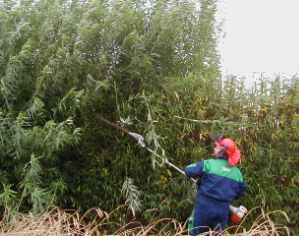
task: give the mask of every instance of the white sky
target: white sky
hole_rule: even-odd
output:
[[[224,74],[248,74],[256,72],[279,73],[294,74],[299,71],[299,0],[220,0],[218,11],[220,16],[217,19],[224,20],[223,29],[224,37],[220,38],[219,46]]]

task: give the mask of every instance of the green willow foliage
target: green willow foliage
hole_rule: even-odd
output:
[[[291,227],[298,215],[298,183],[298,141],[299,126],[298,78],[293,78],[287,83],[278,78],[272,82],[263,79],[250,91],[246,90],[242,82],[235,77],[220,81],[219,59],[216,49],[215,20],[216,0],[201,0],[199,4],[190,0],[154,0],[150,1],[134,0],[120,1],[96,0],[92,1],[66,0],[26,0],[20,1],[0,1],[0,179],[2,186],[0,201],[3,211],[11,213],[17,210],[38,213],[53,205],[84,210],[93,207],[111,210],[122,204],[128,204],[127,218],[134,216],[148,221],[156,217],[176,217],[184,220],[191,213],[193,198],[193,186],[176,173],[156,163],[149,153],[139,147],[125,135],[104,123],[99,117],[103,117],[145,137],[153,149],[162,150],[172,163],[182,167],[194,161],[208,157],[211,150],[208,132],[222,132],[236,139],[245,156],[241,165],[249,186],[248,196],[241,200],[248,208],[262,206],[267,209],[282,209],[287,211],[292,219]]]

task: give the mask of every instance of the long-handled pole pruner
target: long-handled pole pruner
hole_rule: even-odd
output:
[[[127,134],[135,140],[138,144],[139,145],[157,157],[165,161],[163,162],[180,173],[186,176],[185,172],[181,169],[170,162],[169,162],[167,158],[164,157],[157,153],[146,145],[144,141],[144,137],[141,135],[137,133],[133,132],[131,132],[127,129],[109,121],[102,117],[98,118],[107,124]],[[243,206],[235,207],[231,205],[229,207],[232,214],[231,218],[234,223],[239,223],[243,217],[247,212],[247,209]],[[196,183],[198,181],[193,178],[190,178],[192,182]]]
[[[150,148],[145,144],[144,137],[141,135],[137,133],[133,132],[131,132],[127,129],[109,121],[106,119],[102,117],[100,117],[98,118],[107,124],[127,134],[134,139],[137,143],[139,145],[144,148],[155,156],[165,161],[163,162],[180,173],[186,176],[185,172],[181,169],[172,163],[168,161],[168,159],[162,156]],[[193,178],[189,178],[193,181],[192,182],[196,183],[197,181]]]

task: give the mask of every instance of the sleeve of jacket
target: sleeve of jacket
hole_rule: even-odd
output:
[[[204,161],[199,161],[199,162],[188,165],[185,169],[186,176],[191,177],[201,177],[203,175],[204,171],[203,172],[204,168]]]

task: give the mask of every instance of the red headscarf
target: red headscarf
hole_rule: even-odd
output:
[[[240,155],[241,157],[240,151],[234,141],[228,138],[224,138],[216,141],[220,146],[224,147],[225,152],[228,158],[228,162],[230,166],[234,166],[237,165],[240,160]]]

